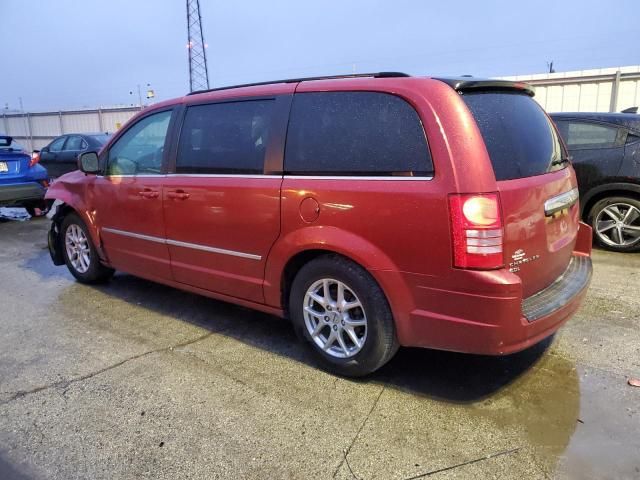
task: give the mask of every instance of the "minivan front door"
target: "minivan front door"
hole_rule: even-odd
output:
[[[265,175],[265,159],[282,152],[283,139],[274,131],[286,125],[286,116],[281,124],[275,121],[277,99],[265,99],[189,106],[186,111],[177,150],[175,172],[167,176],[164,187],[164,205],[166,233],[174,280],[183,283],[219,293],[256,302],[264,302],[262,287],[266,258],[280,231],[280,190],[282,175]]]
[[[149,279],[171,279],[168,248],[165,242],[162,202],[164,149],[172,111],[167,110],[145,116],[134,124],[109,147],[104,175],[96,178],[91,202],[95,205],[95,219],[106,255],[113,267]]]

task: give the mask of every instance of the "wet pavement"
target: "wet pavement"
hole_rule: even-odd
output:
[[[628,377],[640,377],[640,254],[624,255],[594,251],[595,275],[585,306],[554,338],[520,354],[499,358],[404,348],[387,366],[367,379],[356,381],[334,377],[318,369],[284,320],[119,274],[108,285],[93,287],[77,284],[65,268],[52,266],[46,248],[47,219],[0,223],[0,479],[99,478],[215,478],[414,479],[513,478],[640,479],[640,389],[627,385]]]

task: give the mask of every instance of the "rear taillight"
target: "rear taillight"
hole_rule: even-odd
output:
[[[485,194],[453,194],[449,196],[449,203],[452,231],[454,266],[459,268],[496,269],[504,266],[503,255],[503,224],[497,192]]]
[[[40,159],[40,152],[36,151],[32,152],[30,161],[29,162],[29,169],[38,163],[39,163]]]

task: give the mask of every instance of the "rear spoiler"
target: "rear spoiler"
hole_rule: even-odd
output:
[[[504,80],[486,79],[476,79],[472,77],[446,77],[433,79],[444,82],[455,90],[461,93],[479,91],[515,91],[523,93],[533,97],[536,91],[533,86],[524,82],[516,82]]]
[[[0,146],[9,146],[13,142],[13,138],[9,136],[4,136],[0,135]]]

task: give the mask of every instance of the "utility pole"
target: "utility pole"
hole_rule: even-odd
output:
[[[187,0],[186,4],[187,10],[188,41],[187,46],[189,57],[189,80],[190,92],[209,89],[209,83],[206,53],[207,46],[204,41],[200,10],[199,0]]]

